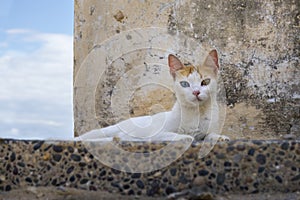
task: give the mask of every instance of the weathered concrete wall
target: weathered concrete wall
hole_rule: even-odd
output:
[[[207,43],[217,47],[222,54],[221,61],[223,68],[222,75],[226,90],[227,98],[227,102],[232,108],[228,109],[229,115],[227,115],[227,125],[232,124],[234,132],[240,131],[249,136],[254,132],[262,134],[274,133],[279,134],[285,134],[290,132],[299,133],[299,127],[300,123],[299,119],[300,69],[299,61],[300,49],[300,29],[299,25],[300,17],[300,5],[299,1],[287,0],[289,1],[201,1],[193,0],[188,3],[183,3],[170,18],[170,30],[181,30],[191,37],[196,37],[203,43]]]
[[[300,3],[296,0],[268,0],[262,1],[218,0],[187,0],[119,1],[75,0],[75,51],[74,84],[74,108],[75,134],[81,134],[88,130],[114,123],[129,116],[141,115],[168,109],[172,106],[174,99],[171,88],[151,85],[136,88],[132,93],[125,107],[119,109],[120,113],[116,114],[112,100],[116,92],[123,92],[115,86],[129,74],[131,80],[129,84],[136,84],[145,79],[141,78],[142,73],[153,78],[157,74],[161,77],[165,76],[166,82],[171,80],[165,72],[166,58],[167,53],[173,52],[190,61],[200,62],[205,52],[193,52],[196,48],[193,44],[200,44],[203,51],[213,48],[218,48],[222,69],[221,73],[226,92],[227,114],[223,132],[234,138],[277,138],[290,133],[297,137],[300,129],[300,66],[299,62],[300,54]],[[168,31],[160,33],[158,28],[164,28]],[[137,69],[141,70],[136,74],[132,73]],[[101,58],[101,53],[109,56]],[[180,40],[192,40],[184,43]],[[152,30],[148,27],[157,27]],[[121,96],[115,100],[120,101]],[[157,103],[161,104],[155,107]]]
[[[95,105],[91,105],[86,102],[85,96],[89,96],[83,91],[83,95],[78,95],[80,89],[85,90],[84,83],[88,82],[87,76],[78,76],[78,70],[85,67],[85,65],[82,67],[84,61],[95,46],[107,41],[108,44],[112,36],[118,37],[120,34],[133,29],[149,27],[166,27],[171,9],[170,1],[122,1],[122,3],[119,1],[87,1],[79,0],[75,2],[75,56],[74,79],[74,106],[75,134],[81,134],[88,130],[116,122],[112,119],[111,106],[111,93],[116,83],[124,73],[133,67],[144,63],[146,52],[140,49],[139,52],[131,54],[125,48],[123,56],[118,56],[109,64],[102,77],[102,80],[92,86],[97,88],[94,94],[88,97],[97,99]],[[131,101],[133,107],[138,107],[135,99]],[[98,63],[100,67],[106,68],[103,63]],[[130,40],[131,36],[128,34],[125,39]],[[150,98],[147,106],[152,102]],[[137,113],[143,112],[143,109]],[[95,108],[89,109],[90,106]],[[86,73],[93,73],[92,71]],[[136,41],[136,39],[130,42]],[[155,93],[155,90],[151,90]]]

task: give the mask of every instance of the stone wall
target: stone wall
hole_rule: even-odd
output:
[[[176,53],[183,59],[200,64],[208,50],[215,48],[219,51],[222,70],[221,75],[225,90],[227,111],[226,119],[223,132],[233,138],[250,138],[263,139],[280,138],[288,133],[291,138],[299,137],[300,123],[300,67],[299,63],[300,51],[300,3],[296,0],[268,0],[262,1],[258,0],[248,1],[233,0],[227,1],[207,0],[156,0],[124,1],[108,0],[104,1],[90,0],[75,0],[75,19],[74,100],[75,135],[79,135],[89,130],[109,125],[129,117],[169,110],[174,102],[174,98],[166,60],[168,53]],[[131,87],[122,88],[125,83]],[[152,83],[158,80],[159,84]]]

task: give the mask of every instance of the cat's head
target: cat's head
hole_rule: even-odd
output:
[[[169,67],[170,69],[170,73],[174,79],[175,88],[174,86],[176,96],[180,103],[187,106],[192,105],[192,106],[204,104],[204,103],[212,100],[212,98],[216,96],[217,90],[217,77],[219,70],[218,55],[216,50],[209,51],[209,53],[204,62],[201,66],[185,65],[174,55],[169,55],[168,60]]]

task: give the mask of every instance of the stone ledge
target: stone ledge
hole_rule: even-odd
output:
[[[101,190],[123,194],[132,195],[155,196],[164,196],[187,190],[195,190],[199,192],[208,192],[212,194],[235,193],[245,194],[271,192],[299,192],[300,180],[300,141],[263,141],[259,140],[245,141],[233,141],[226,143],[218,143],[206,157],[197,159],[200,144],[192,144],[188,150],[177,160],[170,165],[159,170],[145,173],[131,173],[119,171],[105,166],[90,153],[82,142],[64,141],[1,140],[0,155],[0,191],[5,191],[32,186],[58,186],[97,191]],[[161,144],[151,143],[152,151]],[[145,145],[145,150],[149,150],[149,146]],[[139,150],[143,150],[141,145]]]

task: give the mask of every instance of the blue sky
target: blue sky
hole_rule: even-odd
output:
[[[73,0],[0,0],[0,137],[4,138],[37,139],[53,138],[54,139],[65,139],[73,137],[72,89],[73,47]]]

